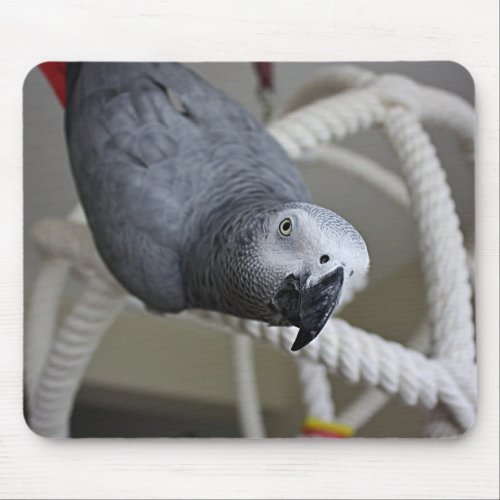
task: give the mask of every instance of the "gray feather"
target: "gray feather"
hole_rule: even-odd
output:
[[[247,274],[256,271],[254,231],[256,227],[265,232],[266,217],[258,215],[285,203],[310,201],[310,195],[298,171],[277,143],[245,109],[187,69],[177,64],[109,63],[81,63],[68,66],[68,103],[66,117],[67,142],[76,185],[99,252],[112,273],[128,290],[154,309],[174,312],[190,307],[204,307],[249,317],[263,316],[262,305],[248,287]],[[187,112],[181,112],[168,98],[168,90],[175,92]],[[247,267],[248,259],[252,259],[253,268]],[[273,278],[262,276],[263,281]]]

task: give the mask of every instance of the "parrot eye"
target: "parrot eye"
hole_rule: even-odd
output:
[[[280,233],[284,236],[288,236],[291,234],[292,230],[292,223],[290,218],[286,218],[280,222],[279,229]]]

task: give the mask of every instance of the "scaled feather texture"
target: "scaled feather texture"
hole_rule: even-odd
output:
[[[343,289],[364,277],[370,264],[364,240],[353,227],[334,212],[313,205],[310,194],[298,170],[278,144],[248,111],[185,67],[174,63],[75,63],[68,65],[68,103],[66,113],[66,135],[73,175],[98,251],[114,276],[131,293],[157,312],[177,312],[187,308],[204,308],[275,324],[295,325],[301,329],[294,348],[301,348],[316,336],[340,300]]]

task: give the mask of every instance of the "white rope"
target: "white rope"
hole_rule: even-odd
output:
[[[89,233],[89,227],[78,222],[67,221],[63,219],[49,218],[41,221],[35,225],[31,234],[42,250],[49,254],[56,255],[66,260],[70,260],[77,270],[84,273],[93,270],[97,271],[100,276],[111,283],[116,282],[100,258],[93,242],[92,236]]]
[[[470,155],[468,160],[473,160],[474,140],[474,112],[470,105],[462,98],[442,90],[417,84],[408,78],[398,75],[385,75],[378,78],[373,88],[378,94],[386,106],[399,105],[413,112],[414,116],[425,125],[431,125],[448,129],[455,135],[464,151]]]
[[[307,350],[298,351],[295,355],[304,359],[324,364],[328,371],[332,373],[340,372],[352,383],[364,382],[379,387],[392,394],[399,394],[405,403],[411,405],[421,404],[428,409],[434,408],[440,400],[446,405],[462,427],[466,429],[474,422],[475,408],[453,377],[442,364],[415,351],[352,326],[340,319],[331,319],[326,325],[322,334]],[[265,341],[288,353],[297,331],[291,327],[270,327],[260,322],[246,320],[209,311],[189,311],[181,314],[185,319],[190,317],[204,324],[219,328],[230,333],[243,332],[256,339]]]
[[[468,368],[473,366],[475,355],[474,334],[471,299],[472,293],[468,278],[467,262],[463,239],[449,187],[434,148],[417,120],[411,113],[402,108],[397,107],[388,111],[385,123],[387,134],[400,158],[403,172],[408,184],[414,212],[418,223],[423,271],[426,283],[429,318],[435,342],[434,355],[464,363]]]
[[[340,422],[347,424],[357,432],[365,425],[394,398],[392,395],[381,390],[375,387],[368,387],[352,402],[342,411],[338,418]],[[430,348],[429,344],[430,334],[427,325],[421,325],[417,330],[417,332],[408,344],[408,347],[421,353],[428,353]]]
[[[63,259],[55,257],[49,257],[43,263],[32,289],[26,320],[25,332],[24,355],[25,386],[27,394],[28,407],[32,407],[36,391],[37,383],[40,377],[44,363],[51,351],[53,335],[56,327],[56,317],[58,309],[60,295],[65,284],[69,268],[69,264]]]
[[[308,416],[326,422],[335,422],[335,407],[331,391],[331,387],[326,367],[317,363],[313,363],[308,360],[298,359],[297,361],[298,375],[302,390],[302,400]]]
[[[254,346],[252,341],[248,337],[241,335],[235,335],[233,341],[233,367],[235,378],[235,385],[237,406],[241,433],[244,437],[251,438],[265,438],[265,430],[255,370],[255,361],[253,353]]]
[[[65,318],[55,337],[55,341],[48,355],[33,399],[29,411],[29,420],[31,428],[41,435],[53,437],[67,437],[69,433],[69,423],[74,399],[89,362],[102,337],[123,307],[125,298],[124,290],[114,287],[97,276],[93,276],[88,280],[86,288],[75,304],[72,310]]]
[[[319,100],[305,107],[290,113],[284,118],[270,124],[269,131],[287,152],[291,158],[295,159],[302,155],[304,151],[315,148],[321,143],[327,142],[333,139],[341,140],[348,135],[357,133],[370,127],[375,123],[379,123],[383,118],[385,111],[378,97],[371,90],[352,90],[336,96]]]
[[[304,85],[288,103],[285,109],[285,115],[299,108],[303,108],[313,102],[349,89],[360,89],[375,86],[384,103],[390,104],[395,101],[399,103],[404,102],[406,106],[411,108],[424,123],[445,128],[454,133],[466,151],[473,154],[474,144],[474,112],[470,105],[463,99],[440,89],[418,84],[407,78],[400,75],[383,75],[379,77],[373,72],[356,66],[339,64],[324,67],[318,72],[311,81]],[[415,96],[410,103],[409,96]]]
[[[339,64],[326,66],[322,68],[315,74],[313,79],[300,88],[298,92],[290,99],[285,108],[285,115],[299,108],[303,108],[314,101],[337,94],[346,90],[365,87],[374,81],[375,77],[374,73],[356,66]]]
[[[69,264],[64,258],[53,258],[50,253],[43,256],[41,268],[32,288],[29,306],[27,310],[24,351],[24,361],[25,383],[29,408],[33,407],[33,401],[38,381],[52,345],[60,299],[68,276]],[[85,218],[82,208],[78,205],[67,215],[67,220],[84,224]],[[35,239],[39,239],[36,234],[31,234]],[[44,230],[37,224],[38,231]]]
[[[434,149],[427,136],[412,113],[401,108],[397,107],[388,112],[385,125],[388,135],[400,157],[404,175],[406,176],[419,226],[422,263],[426,284],[428,311],[434,343],[432,351],[433,355],[441,359],[455,375],[473,403],[475,399],[477,379],[475,361],[475,350],[471,300],[472,292],[468,278],[466,254],[457,216],[446,179]],[[431,433],[442,432],[448,434],[453,431],[450,425],[444,423],[441,412],[435,414],[430,422]],[[438,422],[442,422],[437,430]]]

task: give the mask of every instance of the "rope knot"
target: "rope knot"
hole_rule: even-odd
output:
[[[421,109],[421,90],[417,84],[404,76],[388,74],[378,78],[372,87],[385,105],[397,105],[402,106],[419,116]]]

